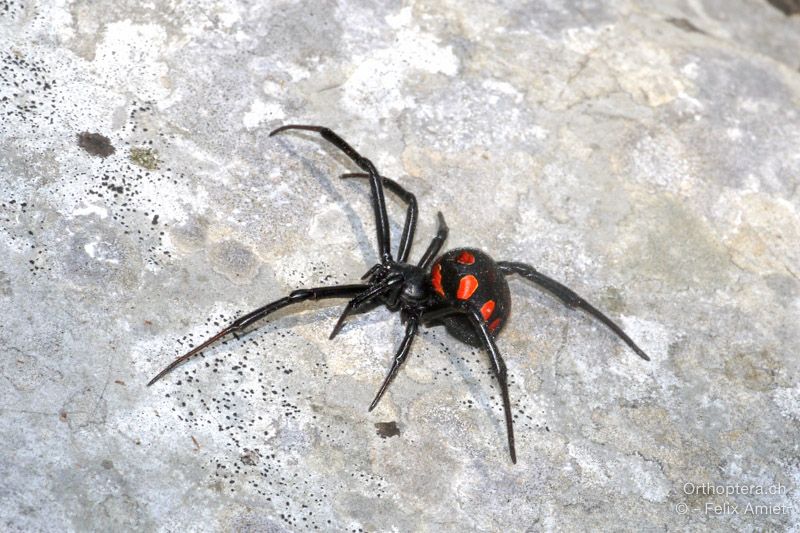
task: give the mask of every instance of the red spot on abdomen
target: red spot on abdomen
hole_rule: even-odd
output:
[[[463,251],[456,260],[459,263],[465,265],[470,265],[474,263],[475,259],[474,255],[466,251]]]
[[[493,300],[489,300],[485,302],[480,311],[485,321],[488,321],[493,312],[495,308],[495,303]]]
[[[444,291],[442,287],[441,264],[437,263],[432,269],[431,278],[431,282],[434,289],[437,293],[444,297],[445,296]]]
[[[498,328],[501,323],[501,319],[497,318],[488,326],[490,331],[493,332]]]
[[[479,284],[477,279],[472,275],[467,275],[462,277],[459,283],[459,286],[456,295],[458,299],[465,300],[469,299],[478,287]]]

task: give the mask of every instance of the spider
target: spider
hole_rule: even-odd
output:
[[[371,411],[376,407],[406,359],[419,326],[443,325],[451,335],[471,346],[485,349],[488,353],[492,371],[499,384],[504,408],[508,447],[512,463],[516,463],[513,423],[508,390],[506,366],[495,341],[509,317],[512,302],[506,276],[519,275],[543,288],[569,307],[583,310],[604,324],[645,361],[650,359],[616,323],[570,289],[524,263],[494,260],[484,252],[473,248],[453,249],[437,257],[449,231],[442,214],[438,213],[438,230],[423,255],[416,264],[408,262],[418,214],[416,197],[393,180],[380,175],[372,162],[360,154],[331,129],[319,126],[290,124],[272,130],[270,137],[288,130],[303,130],[317,133],[347,155],[364,172],[343,174],[341,178],[360,178],[369,180],[372,205],[376,221],[377,243],[380,260],[361,277],[364,283],[329,286],[295,290],[287,296],[267,304],[236,319],[228,326],[198,346],[173,361],[149,382],[148,387],[179,365],[223,337],[243,332],[248,326],[285,307],[308,300],[339,298],[350,299],[328,338],[333,339],[340,331],[348,316],[370,304],[382,304],[394,312],[399,311],[406,331],[385,378],[367,410]],[[390,248],[390,232],[384,196],[384,187],[399,197],[407,206],[406,217],[395,259]]]

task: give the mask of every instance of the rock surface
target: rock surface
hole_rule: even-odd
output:
[[[0,523],[5,531],[121,530],[204,531],[451,531],[800,529],[800,390],[798,350],[800,343],[800,18],[786,15],[765,0],[449,2],[168,2],[35,2],[1,1],[2,64],[0,72],[0,380]],[[353,317],[333,343],[326,339],[342,305],[309,304],[203,353],[148,389],[144,384],[167,363],[241,313],[301,287],[353,282],[377,259],[366,184],[335,179],[356,168],[325,142],[301,133],[269,138],[269,129],[288,122],[329,125],[419,197],[421,211],[414,256],[418,258],[435,230],[435,212],[443,210],[452,231],[447,246],[478,246],[497,258],[524,261],[563,281],[616,319],[653,359],[644,363],[604,328],[520,280],[511,281],[515,313],[498,341],[509,367],[519,462],[509,463],[497,389],[485,356],[431,327],[418,338],[409,361],[376,411],[365,412],[403,333],[398,316],[381,309]],[[403,208],[389,195],[394,240],[400,236]],[[715,495],[708,485],[737,491]]]

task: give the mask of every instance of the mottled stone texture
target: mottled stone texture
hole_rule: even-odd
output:
[[[800,326],[800,22],[764,0],[583,0],[375,2],[371,1],[3,2],[0,6],[0,463],[0,529],[7,531],[301,531],[313,529],[345,531],[800,530]],[[515,310],[499,341],[509,367],[519,463],[508,461],[499,395],[485,355],[432,328],[421,334],[406,365],[376,412],[365,411],[403,334],[398,316],[381,309],[353,317],[335,341],[326,340],[342,304],[319,302],[281,313],[246,336],[212,348],[149,389],[144,384],[166,363],[234,317],[299,287],[354,282],[377,258],[366,184],[335,178],[356,168],[327,144],[305,133],[268,138],[270,128],[289,122],[330,125],[419,197],[421,213],[414,258],[423,252],[441,209],[452,228],[448,246],[476,246],[497,258],[524,261],[565,282],[616,319],[653,358],[644,363],[604,328],[520,280],[511,281]],[[712,494],[701,485],[753,486],[765,494]],[[393,237],[399,239],[404,209],[390,194]]]

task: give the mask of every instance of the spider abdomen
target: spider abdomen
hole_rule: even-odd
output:
[[[511,307],[510,291],[505,277],[493,259],[480,250],[469,248],[459,248],[448,251],[435,261],[431,270],[431,285],[436,297],[455,307],[469,306],[480,311],[492,335],[496,337],[502,329],[509,315]],[[463,314],[446,315],[441,320],[448,332],[460,340],[475,347],[481,347],[482,343],[469,319]]]

